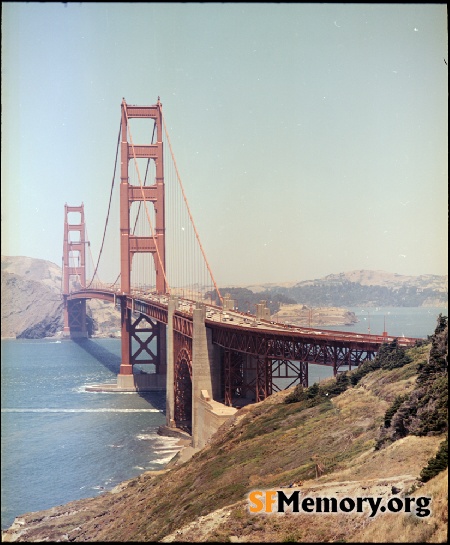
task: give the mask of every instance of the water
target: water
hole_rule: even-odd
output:
[[[448,317],[448,307],[352,307],[347,309],[354,312],[358,320],[356,324],[348,326],[326,326],[322,329],[368,334],[381,335],[386,330],[389,336],[424,338],[434,333],[437,323],[437,319],[440,313]],[[309,364],[308,381],[309,385],[333,376],[332,367]]]
[[[157,427],[165,423],[165,394],[159,393],[142,395],[130,394],[85,392],[85,385],[115,381],[120,365],[120,339],[96,339],[82,342],[43,340],[2,340],[2,378],[1,401],[2,412],[1,441],[1,477],[2,529],[10,526],[16,516],[29,512],[46,509],[78,499],[94,496],[147,470],[161,469],[179,450],[176,439],[157,436]],[[360,321],[352,326],[340,326],[328,329],[368,333],[369,321],[372,334],[382,334],[385,320],[388,334],[425,338],[434,333],[438,313],[448,315],[448,308],[358,308],[353,310]],[[309,365],[309,384],[317,382],[332,375],[331,367]]]
[[[448,316],[448,307],[352,307],[347,310],[354,312],[359,322],[351,326],[334,326],[326,327],[326,329],[378,335],[382,335],[383,331],[387,331],[389,336],[424,338],[434,333],[437,323],[438,314]]]
[[[77,343],[67,340],[1,340],[2,360],[1,403],[2,410],[1,441],[1,519],[2,529],[10,526],[16,516],[28,512],[46,509],[78,499],[94,496],[148,470],[160,470],[180,450],[176,439],[157,435],[158,426],[165,424],[165,394],[107,393],[85,392],[85,385],[115,381],[120,365],[120,339],[94,339]]]

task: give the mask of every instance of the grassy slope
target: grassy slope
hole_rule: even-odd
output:
[[[73,502],[63,507],[24,516],[26,531],[18,540],[60,539],[65,534],[74,541],[156,541],[164,538],[168,541],[180,538],[184,541],[227,541],[233,535],[244,541],[385,541],[401,541],[398,531],[407,529],[408,541],[433,541],[444,535],[443,512],[431,519],[418,519],[401,515],[383,515],[369,521],[361,515],[299,515],[273,516],[249,515],[245,495],[254,488],[278,488],[302,479],[301,494],[315,493],[319,495],[344,493],[348,496],[390,494],[392,483],[401,488],[403,494],[410,489],[430,457],[436,453],[442,437],[406,437],[379,451],[373,449],[386,410],[398,393],[404,393],[414,388],[416,364],[423,360],[429,347],[422,347],[411,350],[414,361],[404,367],[390,371],[379,370],[364,377],[358,385],[337,397],[301,411],[301,403],[283,404],[287,392],[281,392],[260,403],[241,409],[235,418],[222,427],[209,445],[184,464],[159,475],[145,474],[124,484],[120,490],[92,499]],[[446,487],[441,474],[419,489],[422,496],[428,488],[437,494],[437,502],[447,505]],[[316,480],[314,456],[325,465],[325,474]],[[399,519],[396,523],[387,523],[387,519]]]

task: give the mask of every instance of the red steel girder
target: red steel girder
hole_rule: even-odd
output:
[[[246,390],[243,379],[243,355],[237,352],[233,352],[229,350],[224,350],[224,374],[223,378],[224,382],[224,395],[225,405],[232,406],[232,400],[235,398],[241,398],[245,396],[245,392]]]
[[[297,361],[293,362],[288,360],[272,360],[272,386],[273,390],[281,390],[273,382],[274,379],[281,378],[287,379],[292,378],[292,382],[287,385],[284,389],[286,389],[298,383],[306,387],[308,386],[308,362],[304,361]]]
[[[141,201],[157,202],[157,185],[147,186],[133,186],[129,185],[129,198],[130,202]]]
[[[130,326],[130,336],[138,343],[138,347],[136,351],[131,353],[131,364],[154,364],[156,369],[157,374],[159,371],[159,359],[158,357],[160,341],[159,328],[159,324],[151,321],[148,317],[141,313],[138,318]],[[150,343],[154,340],[156,340],[156,353],[150,347]],[[147,339],[141,338],[141,334],[148,335]],[[145,353],[146,358],[140,358],[138,357]],[[141,327],[143,322],[144,322],[145,327]]]
[[[192,318],[188,318],[177,313],[175,313],[173,317],[173,325],[174,331],[178,332],[192,339],[193,331],[193,323]]]
[[[192,429],[192,352],[184,345],[176,354],[174,370],[174,419],[177,427],[191,433]]]
[[[145,145],[134,145],[134,147],[129,144],[128,149],[128,153],[129,157],[144,158],[149,158],[156,159],[161,152],[162,148],[162,142],[157,144]]]
[[[127,297],[127,305],[131,310],[139,312],[148,316],[152,318],[161,323],[167,324],[168,319],[167,308],[160,304],[150,301],[146,301],[139,299],[135,299],[131,297]]]
[[[128,118],[146,118],[157,119],[160,114],[159,101],[157,105],[140,106],[127,104],[127,110]]]
[[[372,359],[380,346],[373,343],[331,340],[323,336],[316,339],[310,337],[305,338],[271,332],[239,331],[235,329],[219,328],[213,328],[213,342],[224,348],[257,356],[265,356],[275,359],[285,359],[303,361],[324,365],[333,366],[335,373],[341,365],[351,364],[356,365],[368,359]]]
[[[156,253],[156,244],[153,238],[143,236],[139,236],[129,235],[129,241],[130,251],[132,254],[137,253]],[[157,235],[155,235],[155,239],[157,240]]]
[[[174,354],[179,354],[182,350],[186,350],[188,354],[192,354],[192,338],[189,337],[183,334],[178,331],[174,331],[173,337],[174,349]]]
[[[261,401],[265,399],[272,394],[272,363],[270,359],[266,357],[257,357],[256,361],[257,365],[256,378],[255,401],[257,402]]]

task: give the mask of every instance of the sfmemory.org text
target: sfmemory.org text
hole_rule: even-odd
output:
[[[300,490],[294,490],[290,494],[280,490],[254,490],[249,493],[248,498],[249,503],[248,508],[251,513],[284,513],[286,508],[293,513],[368,513],[371,518],[380,513],[396,513],[400,512],[413,513],[418,517],[429,517],[432,510],[428,508],[432,500],[430,497],[414,497],[408,496],[404,497],[394,496],[389,499],[375,496],[354,498],[348,497],[341,498],[331,497],[301,497]]]

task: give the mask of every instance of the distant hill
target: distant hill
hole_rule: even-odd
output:
[[[258,295],[260,299],[272,299],[281,296],[291,299],[299,304],[316,307],[331,307],[378,306],[416,307],[425,306],[441,306],[448,304],[448,275],[431,275],[407,276],[381,271],[356,270],[337,274],[332,274],[320,279],[309,280],[296,283],[250,285],[245,288]]]
[[[50,337],[61,334],[63,329],[63,303],[61,295],[62,278],[61,267],[49,261],[20,256],[1,256],[1,288],[2,294],[1,317],[1,338],[39,338]],[[88,312],[94,334],[105,335],[120,329],[120,315],[113,305],[99,301],[91,300],[88,304]]]
[[[1,288],[2,294],[1,317],[1,338],[18,337],[30,330],[34,330],[35,338],[54,335],[63,329],[63,303],[60,295],[61,283],[61,268],[48,261],[23,257],[11,257],[1,256]]]

